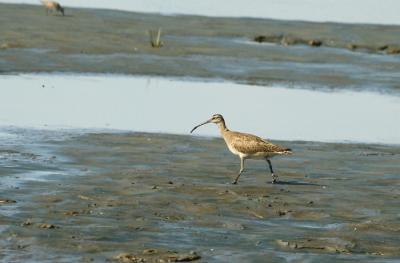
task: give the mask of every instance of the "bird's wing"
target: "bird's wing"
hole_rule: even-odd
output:
[[[232,132],[234,136],[231,137],[231,144],[237,151],[252,154],[259,152],[283,152],[289,150],[276,145],[275,145],[254,135],[244,133]]]

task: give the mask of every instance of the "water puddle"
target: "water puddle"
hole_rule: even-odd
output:
[[[281,87],[251,86],[219,81],[146,77],[138,77],[118,75],[67,75],[25,74],[25,75],[0,76],[0,85],[2,89],[2,95],[0,99],[0,125],[49,129],[71,128],[76,129],[110,129],[181,134],[188,134],[193,126],[207,119],[214,113],[223,114],[230,129],[258,134],[265,138],[288,140],[333,141],[348,141],[374,143],[400,144],[400,127],[399,123],[400,109],[400,97],[370,92],[325,92]],[[212,125],[207,125],[195,132],[200,135],[218,136],[218,130]]]

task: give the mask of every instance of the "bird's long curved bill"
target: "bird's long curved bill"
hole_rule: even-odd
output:
[[[210,120],[207,120],[207,121],[198,125],[193,128],[190,132],[191,133],[196,129],[201,126],[206,124],[210,123]]]

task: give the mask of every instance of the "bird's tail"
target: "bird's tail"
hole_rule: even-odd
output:
[[[293,149],[287,148],[283,150],[282,153],[283,154],[287,155],[291,155],[293,153],[292,150]]]

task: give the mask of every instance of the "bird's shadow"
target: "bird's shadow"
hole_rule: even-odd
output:
[[[73,18],[74,16],[75,15],[67,14],[63,15],[59,14],[56,14],[52,15],[50,14],[46,16],[50,17],[65,18]]]
[[[278,181],[274,183],[270,182],[269,183],[269,184],[276,185],[290,185],[307,186],[322,186],[322,185],[314,183],[303,182],[293,181]]]

